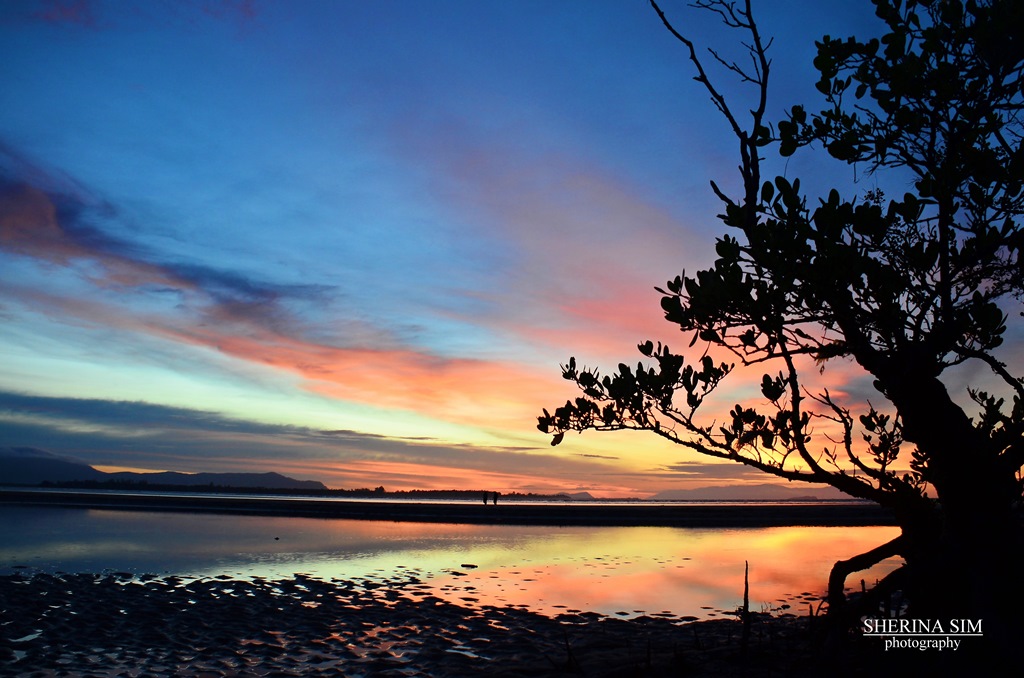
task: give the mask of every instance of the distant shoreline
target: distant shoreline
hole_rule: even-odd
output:
[[[71,491],[40,491],[1,488],[0,504],[140,511],[164,511],[409,522],[567,526],[651,526],[723,528],[738,527],[815,526],[863,526],[896,525],[894,517],[887,509],[868,503],[817,503],[783,502],[768,504],[656,504],[632,503],[600,504],[581,501],[558,504],[505,503],[487,505],[464,502],[438,503],[362,500],[334,500],[299,497],[282,498],[240,495],[223,496]]]

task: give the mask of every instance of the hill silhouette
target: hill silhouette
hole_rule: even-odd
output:
[[[78,460],[54,454],[37,448],[25,447],[0,447],[0,485],[37,486],[46,484],[104,486],[144,485],[148,487],[224,487],[254,489],[277,489],[319,491],[328,489],[321,482],[299,480],[274,472],[195,473],[165,472],[142,473],[132,472],[106,473]]]

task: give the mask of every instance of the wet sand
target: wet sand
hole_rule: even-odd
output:
[[[392,580],[323,581],[299,574],[285,581],[188,578],[120,575],[67,574],[0,577],[0,676],[192,676],[214,678],[233,676],[385,676],[424,677],[467,676],[701,676],[744,675],[773,676],[819,676],[822,666],[814,657],[809,626],[814,620],[786,614],[755,614],[747,651],[740,647],[741,625],[735,618],[696,622],[666,614],[627,619],[573,610],[550,618],[521,607],[463,606],[439,599],[414,573]]]
[[[570,501],[564,504],[504,503],[495,506],[470,503],[430,503],[366,500],[362,501],[288,497],[226,496],[143,493],[94,493],[70,491],[38,491],[0,489],[0,502],[28,505],[52,505],[83,508],[204,512],[375,520],[483,524],[550,525],[708,527],[845,526],[895,525],[892,514],[877,505],[866,503],[838,503],[718,504],[655,504],[633,503],[599,504]]]

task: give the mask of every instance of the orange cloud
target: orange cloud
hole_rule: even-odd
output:
[[[240,359],[291,372],[304,377],[308,390],[333,397],[380,407],[403,409],[453,422],[468,423],[482,427],[530,429],[537,414],[537,403],[546,402],[552,392],[564,388],[556,372],[535,375],[523,366],[482,360],[440,357],[407,349],[393,350],[337,347],[314,343],[256,328],[169,327],[161,323],[150,326],[153,332],[175,340],[212,348]]]

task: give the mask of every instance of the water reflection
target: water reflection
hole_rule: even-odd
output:
[[[756,609],[787,603],[807,609],[803,594],[821,595],[832,562],[860,553],[896,536],[897,527],[716,529],[620,527],[616,528],[458,525],[118,511],[0,506],[0,575],[24,568],[35,571],[96,572],[110,571],[204,577],[223,575],[277,579],[300,572],[324,579],[384,581],[414,577],[430,586],[422,592],[470,605],[521,605],[548,613],[578,610],[630,616],[663,612],[707,616],[736,608],[742,600],[744,560],[750,563],[751,606]],[[895,568],[898,562],[886,561],[864,575],[870,583]]]

